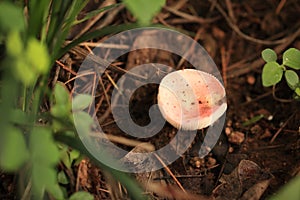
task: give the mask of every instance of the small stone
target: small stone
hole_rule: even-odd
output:
[[[248,77],[247,75],[247,83],[250,85],[254,85],[256,81],[255,77],[253,75],[249,75]]]
[[[194,157],[190,160],[190,164],[194,167],[197,168],[202,168],[200,167],[204,166],[204,159],[199,157]]]
[[[225,129],[225,133],[227,136],[231,134],[232,130],[230,127],[226,127]]]
[[[245,139],[245,137],[244,133],[237,131],[232,132],[229,136],[228,134],[228,140],[230,143],[239,145],[243,143]]]
[[[231,121],[233,120],[228,120],[226,125],[229,127],[231,127],[233,122]]]
[[[272,134],[269,129],[266,129],[263,134],[258,138],[260,139],[264,139],[272,137]]]
[[[234,151],[234,149],[231,145],[228,150],[229,153],[233,153]]]
[[[207,159],[206,166],[209,168],[215,166],[217,162],[216,159],[212,158],[213,157],[208,157]]]
[[[267,120],[271,121],[272,119],[273,121],[273,115],[269,115],[267,118]]]

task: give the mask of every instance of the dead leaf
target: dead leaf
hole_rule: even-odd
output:
[[[262,170],[255,162],[248,160],[242,160],[236,168],[235,168],[231,174],[227,175],[223,174],[220,180],[221,184],[215,188],[213,192],[213,196],[218,200],[231,200],[243,198],[241,199],[246,200],[252,200],[259,199],[260,197],[268,186],[272,176],[268,173]],[[253,193],[257,193],[254,196]]]

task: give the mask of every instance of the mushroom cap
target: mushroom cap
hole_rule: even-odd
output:
[[[193,130],[205,128],[211,125],[224,114],[227,108],[227,105],[225,97],[225,89],[222,84],[217,78],[210,74],[199,70],[191,69],[183,69],[170,73],[163,78],[160,84],[157,98],[160,111],[165,119],[176,128],[186,130]]]

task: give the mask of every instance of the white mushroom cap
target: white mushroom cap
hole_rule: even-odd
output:
[[[164,118],[176,128],[186,130],[193,130],[205,128],[211,125],[224,114],[227,108],[227,104],[225,101],[225,89],[219,80],[211,74],[201,71],[193,69],[184,69],[170,73],[162,79],[159,87],[158,96],[158,106]]]

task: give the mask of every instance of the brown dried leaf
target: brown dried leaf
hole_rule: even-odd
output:
[[[264,172],[255,162],[248,160],[242,160],[232,173],[228,175],[223,175],[220,180],[221,184],[213,192],[213,196],[218,200],[231,200],[243,198],[245,200],[250,197],[254,199],[261,196],[269,184],[269,182],[272,177],[269,173]],[[257,192],[256,196],[251,195],[253,192]]]

